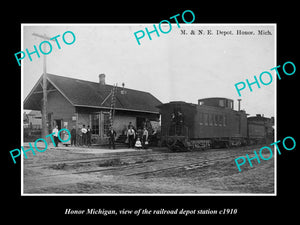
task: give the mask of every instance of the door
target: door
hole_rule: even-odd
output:
[[[144,125],[145,127],[145,121],[147,120],[143,117],[136,117],[136,129],[143,129]]]
[[[58,126],[58,130],[62,129],[62,120],[60,119],[56,120],[55,121],[56,125]]]

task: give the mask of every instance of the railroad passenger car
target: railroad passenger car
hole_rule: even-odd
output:
[[[220,147],[240,145],[246,142],[247,136],[247,116],[245,111],[241,110],[237,111],[233,109],[234,105],[233,100],[225,98],[206,98],[204,99],[199,99],[197,104],[188,103],[181,101],[175,101],[157,106],[159,107],[161,116],[161,127],[162,143],[164,143],[173,150],[199,148]]]

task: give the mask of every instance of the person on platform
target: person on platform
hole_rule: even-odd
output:
[[[107,135],[109,138],[109,148],[110,150],[112,146],[113,149],[115,149],[115,145],[116,133],[112,126],[111,126],[109,131]]]
[[[62,139],[64,142],[62,143],[66,146],[70,145],[71,143],[70,139],[71,139],[69,136],[69,132],[65,131],[67,130],[62,130],[61,134],[62,132]],[[67,126],[65,126],[65,129],[67,129]]]
[[[141,149],[142,148],[142,144],[139,137],[138,137],[135,143],[135,148],[137,149]]]
[[[148,146],[148,138],[149,134],[147,129],[145,128],[147,127],[144,127],[142,137],[142,141],[143,147],[145,150]]]
[[[81,146],[82,144],[82,130],[81,132],[82,129],[79,125],[76,138],[77,146]]]
[[[132,122],[129,122],[128,127],[129,130],[130,128],[131,127],[136,133],[136,129],[132,124]]]
[[[134,129],[133,130],[132,126],[130,126],[127,132],[127,136],[128,140],[129,148],[134,148],[135,141],[135,137],[136,135]]]
[[[55,148],[56,147],[58,147],[58,131],[59,133],[58,129],[58,125],[56,125],[54,129],[53,128],[52,133],[54,133],[53,137],[54,137]]]
[[[71,131],[71,146],[76,146],[76,137],[77,139],[76,129],[74,125]]]
[[[87,127],[87,146],[90,147],[91,145],[91,138],[92,132],[89,125]]]
[[[83,126],[81,130],[82,134],[82,145],[85,146],[86,146],[87,142],[87,129],[85,128],[85,124],[83,124]]]

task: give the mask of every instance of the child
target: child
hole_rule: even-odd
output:
[[[137,138],[135,145],[135,148],[140,149],[142,148],[142,144],[141,143],[140,138]]]

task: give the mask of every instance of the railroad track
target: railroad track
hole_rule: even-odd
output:
[[[53,161],[41,164],[27,165],[25,165],[25,168],[30,170],[23,170],[28,174],[23,178],[29,191],[36,189],[88,181],[93,180],[114,182],[118,178],[122,179],[126,177],[136,179],[144,179],[149,177],[180,176],[185,176],[186,171],[187,172],[195,173],[195,177],[201,176],[201,168],[209,167],[213,168],[214,166],[219,167],[218,162],[233,163],[235,158],[239,156],[239,152],[217,151],[210,152],[203,152],[203,154],[198,152],[174,153],[148,152],[134,152],[134,154],[110,154],[106,156],[68,160]],[[60,169],[43,170],[40,172],[38,167],[45,167],[57,164],[65,163],[67,166],[79,163],[87,163],[92,161],[91,165],[76,167],[77,165]],[[98,166],[100,161],[107,160],[115,160],[113,159],[128,160],[132,163],[109,166]],[[146,157],[138,163],[136,160],[140,160],[142,157]]]
[[[150,164],[147,162],[142,163],[126,165],[109,167],[102,167],[99,169],[81,171],[68,173],[69,174],[84,174],[99,173],[108,171],[112,171],[117,172],[117,175],[128,176],[134,176],[150,174],[156,174],[161,172],[178,170],[179,169],[190,170],[197,169],[205,167],[214,165],[216,162],[230,158],[233,159],[237,156],[235,155],[228,155],[224,157],[221,157],[209,160],[209,159],[203,157],[193,160],[193,162],[184,162],[179,164],[181,165],[172,165],[172,161],[168,163],[163,164],[162,168],[159,168],[149,169],[150,166],[145,164]],[[131,170],[138,170],[138,171],[126,173],[127,172]],[[60,175],[66,175],[66,173],[64,173]],[[49,175],[52,176],[56,176],[54,175]],[[152,155],[156,155],[158,154],[154,154]],[[163,160],[165,159],[160,159]]]
[[[108,154],[110,156],[102,156],[78,159],[53,161],[39,164],[25,164],[26,169],[39,168],[45,168],[54,169],[58,171],[63,169],[68,170],[74,170],[74,167],[67,167],[76,164],[86,164],[90,163],[89,167],[99,167],[94,169],[78,171],[84,167],[83,165],[76,166],[77,171],[63,172],[65,173],[56,173],[41,175],[44,177],[49,177],[72,174],[85,174],[98,173],[110,171],[117,175],[130,176],[157,173],[170,170],[183,168],[186,170],[196,169],[214,164],[214,162],[230,158],[234,160],[237,156],[236,152],[228,155],[228,151],[224,152],[216,151],[205,152],[204,154],[199,154],[199,152],[168,153],[156,152],[149,152],[141,151],[142,152]],[[100,163],[112,160],[119,160],[119,164],[113,165],[105,165]],[[151,160],[152,159],[155,169],[149,169]],[[174,161],[184,162],[174,166],[173,160]],[[166,161],[162,163],[163,168],[156,162],[158,161]],[[126,160],[137,160],[134,162],[127,163]],[[206,160],[210,157],[216,158],[213,160]],[[190,153],[195,155],[195,157],[190,157]],[[186,161],[185,157],[187,157],[189,162]],[[125,171],[130,172],[124,174]],[[188,158],[186,154],[189,154]],[[159,158],[151,159],[157,157]],[[140,160],[145,159],[147,160]]]
[[[220,158],[212,160],[206,160],[208,159],[198,162],[200,161],[196,161],[188,163],[183,163],[179,165],[167,167],[166,168],[156,169],[152,170],[135,172],[128,174],[125,175],[127,176],[135,176],[144,175],[148,175],[152,174],[153,175],[163,172],[170,171],[175,172],[173,171],[181,169],[188,170],[196,169],[200,168],[213,165],[215,162],[229,158],[231,158],[231,156],[227,156],[227,157]]]
[[[149,174],[153,174],[153,175],[161,172],[178,170],[179,169],[191,170],[213,165],[215,162],[226,159],[231,158],[233,157],[231,156],[226,156],[228,157],[224,157],[212,160],[208,160],[203,158],[200,158],[196,160],[193,160],[193,162],[186,162],[176,166],[172,165],[172,162],[166,163],[162,165],[164,166],[157,168],[149,169],[149,165],[146,166],[145,163],[126,165],[122,166],[110,167],[103,167],[99,169],[93,170],[89,170],[74,172],[58,174],[48,175],[42,177],[50,177],[62,175],[75,174],[90,174],[101,173],[109,171],[112,172],[112,171],[118,173],[112,175],[131,176],[136,176]],[[132,170],[138,170],[133,172],[132,171]]]
[[[43,163],[26,163],[24,164],[26,168],[44,167],[46,166],[58,164],[66,164],[70,165],[78,163],[85,163],[96,162],[106,160],[124,159],[128,159],[136,157],[158,156],[163,156],[171,153],[167,153],[147,152],[139,152],[137,155],[135,151],[135,154],[111,154],[108,156],[91,157],[87,158],[72,159],[60,160],[50,161]]]
[[[102,156],[81,158],[71,159],[60,160],[56,160],[40,163],[25,162],[24,165],[26,168],[43,167],[56,164],[63,164],[63,163],[71,165],[72,164],[79,163],[83,163],[96,162],[100,160],[106,160],[123,159],[127,159],[131,157],[148,156],[160,156],[171,155],[169,156],[177,155],[181,156],[179,155],[198,153],[200,153],[196,151],[194,152],[166,152],[146,151],[135,151],[137,152],[124,153],[126,152],[114,153],[104,153]],[[206,154],[204,153],[208,153],[211,155],[216,154],[220,154],[219,150],[211,149],[202,153]],[[224,153],[227,154],[228,152]]]

